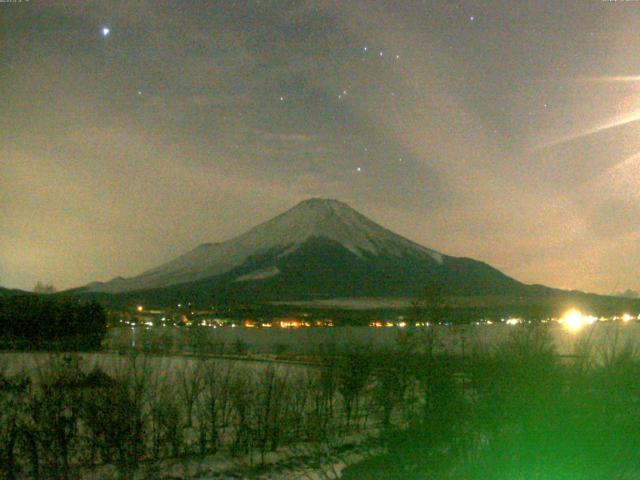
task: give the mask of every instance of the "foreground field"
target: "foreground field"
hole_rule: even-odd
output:
[[[467,479],[636,479],[640,468],[635,448],[640,442],[640,362],[634,345],[628,342],[638,332],[633,324],[581,332],[572,342],[572,356],[558,355],[556,330],[550,325],[516,326],[500,331],[507,332],[499,343],[450,348],[430,329],[401,334],[389,348],[352,348],[348,351],[316,354],[311,365],[215,359],[194,350],[191,355],[167,356],[140,352],[79,354],[8,353],[0,356],[0,475],[4,478],[197,479],[248,478],[272,479],[305,478]]]
[[[33,381],[38,381],[42,378],[46,378],[53,366],[61,366],[68,362],[75,365],[85,374],[98,370],[110,376],[117,376],[122,375],[137,364],[146,371],[150,378],[163,377],[168,381],[173,381],[177,375],[191,374],[193,370],[203,369],[203,358],[191,355],[139,355],[96,352],[67,353],[29,352],[1,352],[0,357],[0,374],[7,376],[26,375]],[[207,360],[206,367],[219,372],[236,369],[243,372],[258,373],[267,368],[271,368],[280,376],[304,374],[308,368],[302,364],[278,362],[266,362],[262,360],[253,361],[249,358],[241,360],[217,358]]]
[[[319,367],[259,362],[245,362],[177,356],[90,354],[5,353],[0,358],[0,478],[167,478],[171,475],[186,478],[292,478],[293,472],[333,471],[345,455],[353,461],[371,449],[367,446],[377,422],[368,396],[364,396],[367,378],[354,373],[360,380],[352,386],[351,365],[356,359],[335,361]],[[340,364],[347,368],[338,374]]]

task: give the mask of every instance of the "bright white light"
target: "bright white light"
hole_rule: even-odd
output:
[[[634,318],[630,315],[631,314],[626,313],[622,316],[623,323],[624,322],[628,322]]]
[[[102,30],[102,34],[105,38],[106,37],[110,34],[110,28],[108,27],[103,27]]]
[[[584,326],[592,324],[597,321],[597,317],[593,316],[587,316],[582,314],[579,310],[575,309],[571,309],[564,314],[560,319],[559,322],[564,325],[567,330],[574,332],[581,330]]]
[[[506,320],[506,324],[509,325],[516,325],[522,323],[522,320],[518,318],[510,318]]]

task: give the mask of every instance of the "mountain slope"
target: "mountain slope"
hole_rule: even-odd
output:
[[[215,244],[204,244],[173,260],[129,279],[118,278],[106,283],[92,283],[85,290],[95,292],[121,293],[145,290],[172,289],[182,292],[207,292],[212,295],[250,296],[268,299],[321,298],[356,296],[386,297],[418,294],[426,282],[435,281],[445,286],[448,292],[458,294],[512,293],[525,286],[488,265],[471,259],[451,257],[419,245],[384,228],[337,200],[311,199],[264,223],[229,241]]]
[[[6,297],[18,295],[31,294],[31,292],[15,289],[9,289],[2,287],[0,287],[0,297]]]

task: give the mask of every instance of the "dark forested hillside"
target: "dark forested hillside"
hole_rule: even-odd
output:
[[[70,298],[30,294],[0,297],[0,341],[3,347],[12,348],[44,348],[49,349],[68,348],[91,349],[98,348],[106,331],[106,315],[102,306],[96,302],[83,302]]]

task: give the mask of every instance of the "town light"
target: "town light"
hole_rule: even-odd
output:
[[[597,317],[591,316],[587,316],[583,314],[577,309],[570,309],[560,318],[559,322],[564,325],[566,329],[572,332],[576,332],[582,329],[584,326],[592,324],[597,321]]]

